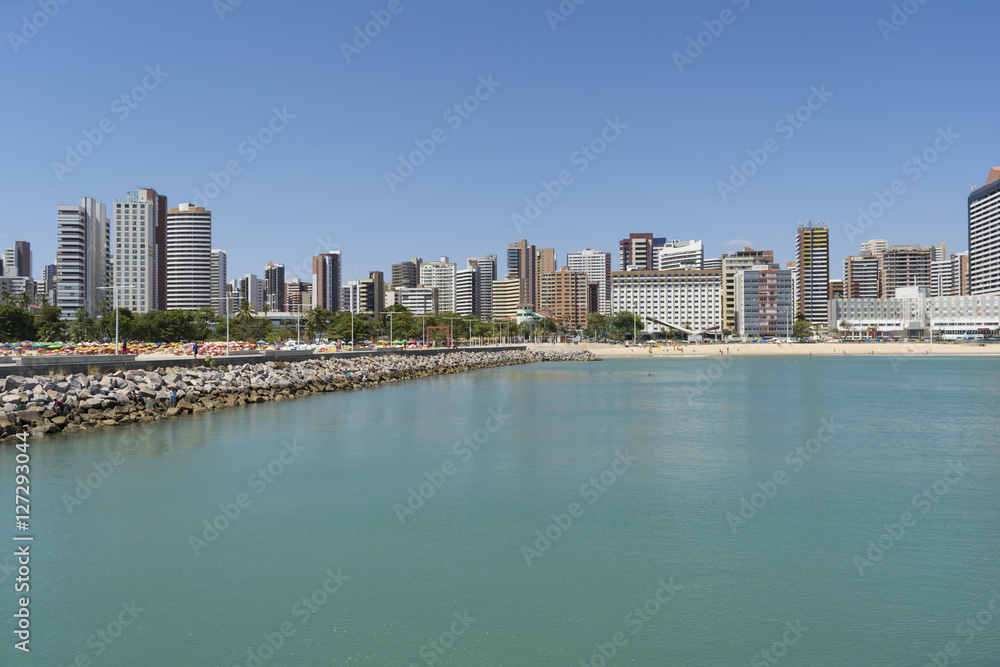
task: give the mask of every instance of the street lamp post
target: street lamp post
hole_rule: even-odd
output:
[[[382,314],[389,316],[390,322],[390,347],[394,343],[393,336],[393,316],[397,313],[393,312],[386,312]]]
[[[119,323],[118,300],[118,289],[114,283],[109,287],[99,287],[100,290],[113,290],[113,301],[115,313],[115,355],[119,355]],[[115,277],[113,272],[112,279],[114,282]]]

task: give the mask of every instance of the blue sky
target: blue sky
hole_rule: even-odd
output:
[[[56,207],[90,195],[107,203],[140,187],[154,187],[176,205],[207,191],[213,216],[213,246],[228,250],[230,278],[282,261],[293,275],[315,252],[340,249],[348,279],[414,256],[464,258],[503,251],[521,235],[564,256],[589,246],[613,252],[617,269],[617,240],[633,231],[706,242],[706,256],[717,257],[744,245],[773,249],[781,262],[793,259],[797,223],[824,220],[831,226],[833,277],[840,278],[840,261],[868,237],[923,244],[947,241],[951,252],[967,249],[966,198],[1000,159],[996,115],[998,94],[990,63],[1000,5],[986,0],[906,2],[888,2],[850,0],[834,3],[747,0],[702,2],[566,1],[440,2],[425,0],[278,3],[253,0],[173,0],[169,3],[140,0],[41,0],[54,15],[36,30],[24,27],[40,9],[39,1],[0,0],[1,58],[5,97],[0,148],[4,202],[0,244],[30,240],[37,269],[56,258]],[[896,180],[899,194],[865,230],[844,230]],[[511,217],[545,192],[543,180],[557,196],[519,232]],[[419,143],[435,149],[405,178],[386,180]],[[78,164],[67,160],[67,147],[94,141],[102,124],[112,128]],[[375,17],[387,21],[368,42],[345,50]],[[731,173],[756,154],[746,182],[730,181]],[[262,132],[272,142],[258,150],[246,141]],[[449,110],[472,95],[464,118]],[[935,161],[920,167],[909,161],[925,152]],[[215,173],[226,187],[205,189]],[[797,111],[805,121],[778,122]]]

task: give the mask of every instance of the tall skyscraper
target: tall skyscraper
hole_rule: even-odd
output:
[[[128,192],[125,199],[114,199],[114,278],[120,306],[128,308],[138,314],[159,309],[159,292],[161,260],[165,260],[165,249],[157,243],[157,236],[161,204],[165,205],[166,197],[158,195],[151,188]]]
[[[915,245],[905,245],[903,246],[891,246],[878,256],[881,285],[880,293],[883,298],[896,298],[896,289],[904,287],[915,287],[931,288],[931,265],[934,252],[932,248]]]
[[[535,282],[534,287],[534,297],[536,300],[534,303],[537,307],[541,299],[540,293],[541,281],[541,276],[547,273],[554,273],[558,267],[557,266],[555,251],[554,249],[536,249],[535,255],[534,278]]]
[[[312,260],[313,307],[320,308],[334,312],[338,312],[340,307],[340,295],[342,279],[342,262],[339,250],[314,256]]]
[[[535,290],[537,285],[535,271],[537,265],[536,260],[536,247],[528,243],[525,238],[515,243],[509,245],[507,251],[507,279],[519,279],[524,281],[522,303],[535,304],[537,298]]]
[[[370,271],[368,279],[363,279],[359,281],[362,288],[362,303],[361,307],[363,312],[371,313],[374,317],[378,318],[385,307],[385,291],[384,274],[380,271]]]
[[[420,279],[420,267],[423,260],[420,258],[411,258],[410,260],[400,263],[392,265],[391,272],[391,281],[394,289],[399,289],[418,286]]]
[[[225,315],[228,307],[230,313],[234,307],[234,304],[227,304],[225,299],[226,295],[227,271],[227,251],[216,249],[211,250],[211,306],[216,313],[220,315]]]
[[[539,310],[543,311],[564,326],[580,329],[587,327],[587,318],[592,309],[590,298],[589,280],[586,273],[573,271],[565,267],[557,271],[542,273],[539,297]]]
[[[489,254],[480,257],[467,259],[467,269],[476,271],[477,291],[474,308],[474,314],[482,319],[488,319],[492,317],[493,291],[493,283],[497,278],[497,255]]]
[[[32,277],[32,254],[30,248],[30,243],[26,241],[16,241],[13,247],[5,249],[2,263],[0,263],[2,270],[0,276],[11,277]]]
[[[105,204],[85,196],[79,206],[59,206],[57,210],[58,239],[57,262],[57,280],[58,300],[62,318],[72,319],[78,309],[85,309],[91,317],[97,316],[100,302],[104,299],[111,299],[110,291],[100,290],[110,286],[111,264],[111,251],[110,246],[111,230]]]
[[[585,249],[579,252],[567,254],[567,267],[570,271],[586,273],[589,282],[598,284],[598,295],[597,312],[607,317],[611,314],[610,290],[611,282],[611,253],[599,251],[592,249]]]
[[[238,310],[240,306],[245,302],[249,304],[253,310],[258,311],[262,310],[264,303],[264,280],[259,279],[255,274],[247,274],[236,282],[237,291],[235,295],[235,299],[234,310]]]
[[[456,272],[456,282],[455,313],[461,315],[473,315],[477,312],[478,298],[479,275],[477,270],[473,268]]]
[[[992,294],[1000,294],[1000,167],[993,167],[989,173],[986,185],[975,190],[968,196],[969,254],[969,287],[971,295]]]
[[[455,294],[456,264],[449,262],[447,257],[442,256],[439,261],[424,262],[421,267],[421,277],[420,284],[424,287],[438,288],[438,300],[440,313],[454,312],[455,306]]]
[[[825,223],[814,224],[809,222],[799,225],[796,236],[796,256],[798,275],[798,306],[805,319],[814,324],[826,324],[828,316],[829,272],[829,231]]]
[[[211,308],[211,211],[182,202],[178,207],[168,210],[166,216],[167,281],[167,310],[196,310],[203,307]]]
[[[285,293],[285,268],[283,264],[275,264],[271,262],[265,267],[265,297],[264,302],[270,311],[279,312],[283,310],[286,302]]]
[[[631,233],[629,237],[620,241],[620,271],[626,271],[631,266],[635,266],[642,270],[653,270],[653,256],[654,238],[652,233]]]

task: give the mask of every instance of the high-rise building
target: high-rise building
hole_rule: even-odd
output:
[[[196,310],[203,307],[211,307],[211,211],[182,202],[178,207],[167,211],[166,219],[167,255],[167,310]]]
[[[362,289],[360,280],[350,280],[340,288],[340,311],[357,314],[363,312],[363,298]]]
[[[50,306],[58,306],[57,285],[57,264],[44,265],[42,273],[43,293],[48,300]]]
[[[708,270],[723,271],[723,262],[722,258],[711,258],[709,259],[704,259],[702,268],[704,270]]]
[[[779,267],[774,264],[773,251],[769,250],[755,250],[749,247],[745,247],[731,255],[724,254],[721,259],[722,266],[721,273],[723,282],[722,297],[722,325],[725,332],[736,332],[736,275],[739,270],[750,269],[757,265],[773,265],[773,269]]]
[[[993,167],[989,173],[986,185],[974,190],[968,197],[969,257],[969,287],[971,295],[992,294],[1000,294],[1000,167]]]
[[[862,254],[849,256],[844,259],[844,277],[843,282],[845,298],[878,298],[881,292],[880,267],[880,262],[878,257],[865,250]]]
[[[91,317],[97,316],[99,303],[106,298],[111,303],[111,294],[101,290],[110,286],[111,266],[111,228],[104,203],[85,196],[79,206],[58,206],[57,211],[58,239],[57,260],[57,281],[58,301],[62,317],[66,319],[73,318],[78,309],[85,309]]]
[[[610,297],[611,253],[599,251],[592,249],[585,249],[579,252],[567,254],[567,268],[571,271],[585,273],[589,282],[597,284],[598,296],[596,312],[609,317],[611,312]]]
[[[554,249],[536,249],[535,255],[534,278],[535,281],[533,293],[536,300],[534,303],[537,306],[541,298],[540,294],[541,276],[546,273],[552,273],[556,271],[557,267],[556,257]]]
[[[417,286],[420,281],[420,267],[423,260],[420,258],[411,258],[410,260],[392,265],[391,272],[391,281],[394,289],[398,289]]]
[[[653,269],[658,270],[703,269],[704,261],[704,250],[702,241],[691,240],[687,241],[674,240],[666,242],[654,250]]]
[[[339,250],[327,253],[321,254],[312,258],[313,307],[320,308],[334,312],[339,310],[342,269],[341,256]]]
[[[840,298],[844,298],[844,284],[843,280],[835,280],[831,279],[829,283],[829,289],[828,300]]]
[[[861,249],[862,253],[867,252],[872,255],[876,256],[885,251],[888,247],[888,241],[884,239],[871,239],[861,244]]]
[[[526,302],[527,289],[526,280],[519,278],[505,278],[507,279],[494,281],[493,288],[493,303],[492,318],[497,320],[516,317],[518,306]]]
[[[438,291],[438,306],[441,313],[454,312],[455,306],[455,290],[456,264],[448,261],[448,257],[442,256],[439,261],[424,262],[420,269],[420,284],[424,287],[436,287]]]
[[[878,255],[881,286],[880,295],[885,298],[889,298],[894,295],[897,288],[908,287],[916,287],[931,288],[930,272],[933,253],[933,249],[929,247],[922,247],[918,245],[905,245],[901,246],[891,246]]]
[[[211,306],[214,312],[220,315],[226,315],[227,308],[232,309],[232,304],[227,305],[225,300],[226,294],[227,272],[227,251],[216,249],[211,250]]]
[[[467,269],[476,271],[477,292],[474,307],[474,314],[481,319],[488,319],[492,317],[493,290],[493,283],[497,278],[497,255],[489,254],[480,257],[467,259]]]
[[[545,273],[541,276],[539,312],[544,312],[564,326],[579,329],[586,328],[588,315],[592,310],[588,277],[586,273],[573,271],[565,267],[557,271]]]
[[[125,199],[115,199],[113,207],[114,251],[114,280],[119,305],[139,314],[156,310],[157,261],[155,233],[156,228],[158,197],[148,195],[149,190],[127,192]]]
[[[264,280],[259,279],[255,274],[248,274],[238,280],[236,284],[237,291],[236,295],[238,303],[234,306],[236,310],[245,302],[249,304],[254,311],[262,311],[265,302],[264,297],[264,288],[265,284]]]
[[[477,269],[468,269],[456,272],[455,313],[461,315],[473,315],[477,312],[478,301],[479,273]]]
[[[792,282],[792,269],[777,269],[772,265],[757,265],[751,268],[739,270],[736,275],[736,301],[737,305],[735,334],[743,338],[787,338],[791,336],[795,318]]]
[[[536,299],[535,289],[537,285],[535,271],[537,265],[535,260],[536,254],[536,247],[523,239],[508,246],[507,255],[507,269],[506,278],[521,279],[526,280],[526,291],[522,303],[534,304]]]
[[[288,313],[301,314],[307,312],[312,308],[311,301],[312,287],[311,283],[301,281],[297,278],[286,284],[285,292],[286,296],[286,303],[283,311]]]
[[[26,241],[16,241],[13,247],[5,249],[2,262],[0,262],[0,276],[9,277],[32,277],[32,254],[30,248],[30,243]]]
[[[950,258],[938,261],[932,261],[930,267],[930,288],[929,293],[930,297],[959,296],[969,295],[968,274],[968,251],[952,254]]]
[[[641,270],[653,270],[653,256],[654,238],[652,233],[631,233],[629,237],[620,241],[620,271],[626,271],[630,266],[634,266]]]
[[[283,311],[286,302],[285,293],[285,268],[283,264],[276,264],[270,261],[265,268],[264,288],[265,292],[265,305],[272,311]]]
[[[360,281],[362,288],[362,306],[363,312],[371,313],[377,319],[385,308],[385,291],[384,274],[380,271],[370,271],[368,279],[363,279]]]
[[[948,259],[948,249],[946,241],[929,246],[932,252],[932,261],[943,261]]]
[[[828,315],[829,275],[829,231],[825,223],[815,224],[809,222],[799,225],[796,236],[796,257],[798,274],[798,308],[805,319],[814,324],[826,324]]]
[[[718,271],[692,270],[658,271],[636,270],[632,271],[617,271],[612,273],[612,315],[625,311],[635,313],[644,318],[648,316],[667,324],[697,331],[718,326],[722,323],[722,273]],[[670,328],[643,320],[639,324],[640,331],[663,332]]]
[[[409,287],[398,290],[401,305],[406,308],[415,315],[434,315],[439,314],[438,299],[438,292],[437,288],[427,287]]]

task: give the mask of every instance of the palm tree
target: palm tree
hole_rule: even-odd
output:
[[[21,308],[27,310],[29,305],[31,304],[31,299],[30,295],[26,292],[21,292],[15,299],[16,305]]]
[[[305,331],[308,338],[315,340],[316,335],[320,333],[325,332],[330,322],[330,311],[322,308],[315,308],[310,311],[305,324]]]
[[[239,325],[244,325],[251,321],[253,318],[254,307],[247,301],[242,301],[236,313],[232,318],[233,322]]]
[[[5,305],[9,305],[13,295],[9,290],[5,289],[0,293],[0,300],[2,300]]]

